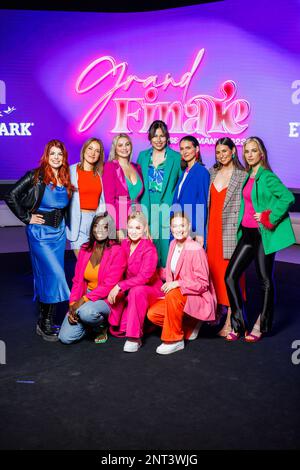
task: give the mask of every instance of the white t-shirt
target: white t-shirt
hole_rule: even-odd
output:
[[[176,270],[177,263],[181,254],[182,250],[182,247],[179,248],[177,245],[175,248],[172,256],[170,265],[172,274],[174,274]]]
[[[188,175],[188,173],[189,172],[185,171],[183,178],[178,188],[177,198],[179,198],[182,187]]]

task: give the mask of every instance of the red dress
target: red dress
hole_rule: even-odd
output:
[[[223,208],[227,190],[227,188],[224,188],[219,192],[212,183],[210,197],[209,220],[207,243],[207,250],[208,262],[213,285],[214,285],[217,297],[217,303],[222,305],[229,306],[229,302],[224,279],[229,260],[223,258],[222,215]]]
[[[210,273],[217,297],[217,303],[221,305],[230,306],[224,278],[227,267],[229,263],[229,259],[223,259],[223,245],[222,222],[222,214],[224,203],[226,196],[227,188],[224,188],[219,192],[212,183],[210,197],[209,220],[207,243],[207,254]],[[244,273],[241,278],[240,283],[243,299],[246,300],[245,277]]]

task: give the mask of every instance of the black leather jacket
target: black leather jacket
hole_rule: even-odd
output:
[[[41,175],[36,185],[34,182],[34,174],[35,170],[30,170],[23,177],[19,179],[4,197],[6,203],[10,209],[16,216],[20,220],[25,224],[29,224],[32,215],[39,206],[43,197],[46,185],[43,181],[43,177]]]

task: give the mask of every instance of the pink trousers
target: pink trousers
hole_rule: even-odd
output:
[[[128,294],[119,300],[119,308],[115,309],[115,311],[111,312],[108,318],[110,326],[110,333],[115,336],[122,336],[132,338],[141,338],[143,335],[143,327],[148,308],[160,297],[163,296],[159,286],[145,286],[141,286],[133,287],[129,290]]]

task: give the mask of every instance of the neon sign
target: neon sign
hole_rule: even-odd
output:
[[[138,133],[146,133],[152,121],[158,119],[166,121],[169,126],[170,133],[187,134],[196,133],[206,137],[213,133],[239,134],[246,130],[249,125],[245,122],[250,113],[250,104],[246,99],[236,99],[237,87],[235,82],[230,79],[220,84],[221,97],[217,98],[209,95],[201,94],[188,98],[188,93],[191,82],[200,66],[205,50],[201,49],[198,53],[189,71],[185,72],[177,83],[170,73],[167,73],[161,82],[156,74],[143,78],[133,75],[125,76],[129,65],[125,62],[117,63],[112,56],[103,56],[90,63],[79,76],[76,82],[75,89],[78,94],[86,94],[98,86],[107,82],[108,86],[105,91],[85,114],[78,127],[78,131],[82,133],[90,129],[102,115],[111,101],[115,102],[116,112],[115,126],[111,131],[117,133],[121,132],[132,133],[130,122],[135,121],[142,124]],[[159,101],[159,90],[165,91],[169,89],[182,91],[182,99],[173,101]],[[138,84],[142,87],[144,96],[126,98],[116,96],[119,90],[128,91],[133,84]],[[89,77],[98,75],[94,80]],[[113,86],[110,85],[113,78]]]

